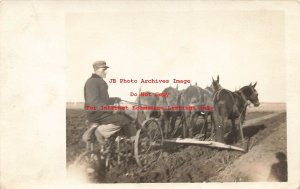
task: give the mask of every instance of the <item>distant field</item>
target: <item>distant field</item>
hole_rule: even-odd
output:
[[[255,107],[252,105],[249,107],[248,107],[247,111],[251,112],[260,111],[258,112],[265,111],[286,111],[286,103],[261,103],[259,107]]]

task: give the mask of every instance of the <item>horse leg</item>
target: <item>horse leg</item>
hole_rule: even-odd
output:
[[[219,133],[218,139],[220,143],[221,142],[224,143],[224,131],[226,127],[227,119],[226,109],[224,108],[226,108],[224,104],[222,104],[220,108],[221,118],[221,123],[222,124],[218,125]]]
[[[188,123],[189,125],[189,138],[193,138],[193,128],[194,124],[193,126],[193,120],[194,114],[190,114]]]
[[[216,141],[219,142],[223,142],[224,140],[224,133],[223,129],[222,122],[218,121],[218,123],[216,127]]]
[[[183,138],[186,138],[187,136],[187,119],[185,114],[184,113],[182,117],[183,121],[182,127],[183,133]]]
[[[226,115],[222,115],[222,121],[221,134],[222,139],[221,137],[222,140],[221,141],[223,144],[225,142],[224,137],[224,130],[225,130],[227,126],[226,127],[227,120],[227,116]]]
[[[208,124],[207,121],[208,117],[208,113],[205,113],[204,118],[204,125],[201,130],[200,134],[202,134],[203,133],[203,129],[204,131],[204,139],[206,139],[207,131]]]
[[[164,136],[167,137],[168,133],[168,121],[164,118],[166,117],[163,117],[162,122],[164,123],[163,126]]]
[[[242,120],[240,118],[239,121],[239,128],[242,141],[243,145],[244,143],[244,137],[242,124]]]
[[[210,113],[211,119],[211,139],[213,139],[213,136],[216,129],[216,125],[214,113],[212,113],[214,112]]]
[[[175,117],[175,115],[170,118],[174,121],[170,122],[174,124],[174,127],[172,127],[171,137],[173,137],[177,132],[180,127],[181,124],[183,124],[183,119],[180,119],[182,118],[176,115]]]
[[[236,128],[235,123],[235,119],[231,119],[232,127],[232,132],[234,140],[234,143],[238,142],[237,141]]]
[[[205,122],[205,114],[204,116],[204,124],[201,128],[200,133],[201,135],[204,131],[205,132],[204,130]]]
[[[168,121],[169,119],[169,126],[168,124],[169,131],[168,129],[169,135],[169,136],[173,136],[173,133],[175,129],[176,120],[176,116],[173,114],[170,115]]]
[[[165,133],[165,137],[168,138],[169,132],[169,121],[166,115],[164,115],[164,125]]]
[[[216,126],[215,131],[216,129],[216,140],[217,142],[221,142],[225,139],[223,139],[224,137],[223,130],[222,119],[222,115],[220,115],[218,109],[217,109],[213,112],[214,114],[214,115]]]

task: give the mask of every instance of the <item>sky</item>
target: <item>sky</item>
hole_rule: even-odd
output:
[[[130,92],[138,93],[140,85],[143,91],[162,92],[164,88],[171,86],[176,87],[176,83],[173,83],[173,79],[190,80],[192,84],[196,83],[203,88],[211,84],[212,77],[220,76],[220,84],[226,89],[235,90],[254,82],[258,83],[256,88],[261,102],[285,102],[286,76],[285,47],[285,28],[284,15],[281,11],[253,10],[243,11],[239,10],[213,11],[192,9],[183,7],[175,9],[149,9],[142,7],[136,7],[130,10],[121,8],[94,13],[66,13],[65,20],[66,38],[66,51],[67,67],[66,71],[67,101],[84,101],[83,92],[84,83],[91,75],[93,71],[92,65],[94,61],[105,60],[109,67],[106,82],[112,79],[117,79],[117,83],[109,83],[109,96],[117,96],[132,102],[136,97],[130,96]],[[140,79],[160,79],[169,80],[168,84],[140,84]],[[119,83],[120,79],[136,79],[139,83]],[[179,89],[186,89],[190,84],[179,84]]]

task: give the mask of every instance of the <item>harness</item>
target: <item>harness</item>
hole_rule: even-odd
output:
[[[213,95],[213,91],[212,91],[207,88],[203,89],[205,90],[211,95]]]
[[[234,103],[234,98],[232,92],[226,89],[223,89],[223,88],[219,90],[214,93],[213,99],[214,101],[217,100],[217,102],[220,98],[220,95],[221,91],[225,90],[225,91],[229,92],[230,95]]]
[[[149,105],[138,103],[125,100],[120,100],[122,101],[132,105],[138,105],[145,106],[149,106]]]
[[[245,103],[244,102],[244,107],[247,103],[248,105],[248,101],[245,96],[243,92],[244,91],[239,90],[237,91],[236,91],[242,98]]]
[[[243,104],[243,108],[241,114],[239,115],[239,119],[242,124],[244,122],[244,120],[241,120],[242,116],[246,110],[249,104],[248,101],[245,96],[243,92],[244,91],[239,90],[235,92],[237,92],[237,94],[239,94],[241,96],[245,103]]]
[[[214,93],[213,100],[215,101],[219,101],[220,97],[220,95],[221,91],[225,90],[225,91],[229,92],[231,98],[234,104],[234,107],[238,108],[237,107],[237,103],[235,101],[233,94],[234,93],[226,89],[221,89],[219,90]],[[244,102],[242,111],[240,112],[239,119],[240,119],[242,115],[243,115],[246,110],[248,105],[249,105],[248,100],[247,100],[245,95],[244,95],[243,91],[239,90],[235,92],[241,97]]]

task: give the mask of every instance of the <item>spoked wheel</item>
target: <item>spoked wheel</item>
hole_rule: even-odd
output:
[[[153,119],[150,119],[143,122],[142,126],[137,132],[135,140],[134,148],[134,152],[137,164],[141,167],[144,167],[153,163],[157,161],[159,158],[162,152],[163,140],[163,133],[158,121],[157,121]]]
[[[88,181],[93,182],[97,182],[101,180],[105,175],[105,161],[103,160],[101,161],[99,152],[93,151],[87,151],[83,153],[76,159],[75,163],[76,167],[80,168],[80,170],[88,180]]]

